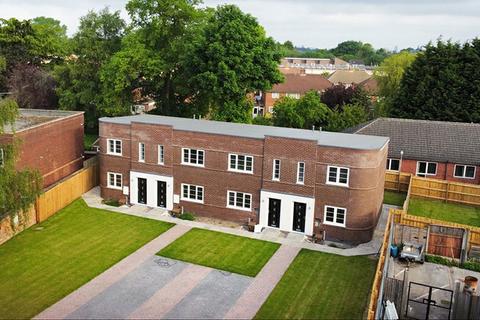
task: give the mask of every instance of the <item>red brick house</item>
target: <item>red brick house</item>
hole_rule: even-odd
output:
[[[406,172],[419,176],[465,183],[480,184],[478,169],[480,164],[480,124],[436,121],[384,118],[377,119],[346,131],[352,133],[390,137],[387,166],[387,170]]]
[[[44,187],[48,187],[83,167],[83,160],[84,146],[83,142],[84,130],[84,117],[83,112],[53,110],[41,110],[19,109],[20,114],[13,127],[7,126],[4,134],[0,135],[0,164],[5,156],[4,150],[1,146],[10,143],[14,137],[21,141],[19,156],[16,163],[17,169],[27,168],[38,169],[43,177]]]
[[[388,138],[252,125],[148,115],[132,116],[100,119],[100,184],[102,197],[127,201],[132,204],[169,209],[180,206],[196,214],[245,223],[253,220],[261,227],[278,229],[327,239],[358,243],[370,241],[382,207],[384,177]]]

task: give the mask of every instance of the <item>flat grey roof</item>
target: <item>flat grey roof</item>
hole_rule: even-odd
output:
[[[366,150],[375,150],[380,149],[390,140],[386,137],[373,136],[308,130],[256,125],[195,119],[150,115],[136,115],[132,116],[105,118],[101,118],[99,122],[129,125],[133,122],[139,123],[154,124],[170,126],[177,130],[243,137],[248,138],[263,139],[267,136],[280,137],[317,141],[318,145],[336,147]]]
[[[28,129],[59,119],[69,117],[75,115],[81,114],[84,112],[76,111],[54,110],[32,109],[19,109],[19,115],[12,126],[8,125],[5,128],[5,132],[8,133],[16,132]]]

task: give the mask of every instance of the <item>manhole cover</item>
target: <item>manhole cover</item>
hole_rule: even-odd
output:
[[[169,268],[175,264],[177,263],[175,262],[170,260],[159,258],[161,259],[156,259],[155,262],[157,265],[163,268]]]
[[[219,270],[220,273],[225,276],[229,276],[233,273],[227,271]]]

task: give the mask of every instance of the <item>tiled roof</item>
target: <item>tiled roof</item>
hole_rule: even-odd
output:
[[[328,80],[333,83],[352,84],[358,84],[370,78],[372,76],[367,73],[368,72],[357,70],[337,70],[328,77]]]
[[[298,93],[303,94],[311,90],[319,91],[323,91],[327,89],[332,86],[332,83],[320,75],[302,74],[284,74],[285,80],[283,83],[278,84],[274,85],[272,89],[268,92],[289,93]]]
[[[379,118],[373,121],[368,122],[355,130],[346,130],[346,132],[351,132],[361,134],[383,136],[390,137],[389,152],[389,157],[399,158],[401,150],[405,151],[403,157],[408,159],[476,165],[480,165],[480,124],[452,122],[433,121],[386,118]]]
[[[368,94],[373,96],[378,95],[378,84],[377,80],[373,77],[371,77],[367,79],[358,84],[361,87],[365,90]]]

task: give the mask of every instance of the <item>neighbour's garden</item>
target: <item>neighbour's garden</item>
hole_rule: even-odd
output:
[[[385,204],[398,206],[401,207],[403,206],[405,200],[407,195],[404,193],[392,191],[385,190],[384,193],[384,199],[383,203]]]
[[[34,226],[16,236],[0,246],[0,319],[22,319],[31,318],[135,251],[170,228],[173,224],[131,216],[88,207],[83,200],[77,200],[44,222]]]

